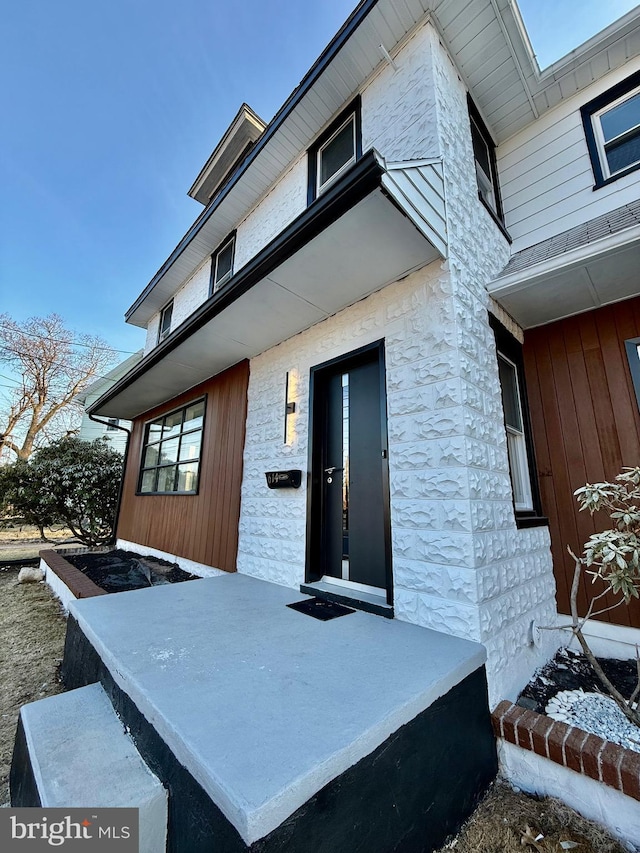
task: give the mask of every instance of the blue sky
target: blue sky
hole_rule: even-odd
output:
[[[115,0],[100,4],[77,0],[21,0],[4,8],[0,61],[3,96],[0,150],[0,309],[18,319],[58,311],[72,328],[102,335],[119,350],[132,351],[143,345],[144,331],[126,325],[122,316],[202,209],[185,194],[243,100],[266,120],[271,118],[351,11],[357,0],[262,0],[231,4],[213,0]],[[520,5],[541,65],[546,66],[636,4],[622,0],[521,0]]]

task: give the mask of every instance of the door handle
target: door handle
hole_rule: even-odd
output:
[[[333,467],[325,468],[324,470],[326,474],[331,475],[336,471],[340,471],[343,469],[334,466]]]

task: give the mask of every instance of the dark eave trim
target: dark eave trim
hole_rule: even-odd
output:
[[[295,89],[276,114],[244,161],[242,165],[210,204],[200,215],[159,270],[125,314],[125,319],[128,320],[197,234],[206,221],[210,218],[284,122],[288,116],[309,91],[362,22],[377,4],[379,0],[362,0]]]
[[[209,321],[221,313],[277,267],[293,255],[368,195],[381,186],[381,180],[384,169],[375,151],[371,149],[337,181],[238,272],[218,291],[205,302],[184,322],[125,376],[87,410],[91,414],[112,400]]]

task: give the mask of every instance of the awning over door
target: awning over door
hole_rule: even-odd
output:
[[[423,160],[388,165],[372,150],[244,267],[92,407],[92,414],[132,419],[246,358],[251,358],[432,261],[446,257],[447,247],[443,172],[439,160]]]

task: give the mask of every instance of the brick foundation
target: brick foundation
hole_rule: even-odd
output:
[[[594,735],[506,701],[502,701],[492,713],[492,724],[496,736],[593,779],[601,782],[635,799],[640,801],[640,753],[629,750]]]
[[[53,550],[40,550],[39,556],[67,587],[76,598],[86,598],[108,593],[98,586],[79,570],[65,559],[61,554]],[[81,549],[75,549],[77,553]]]

